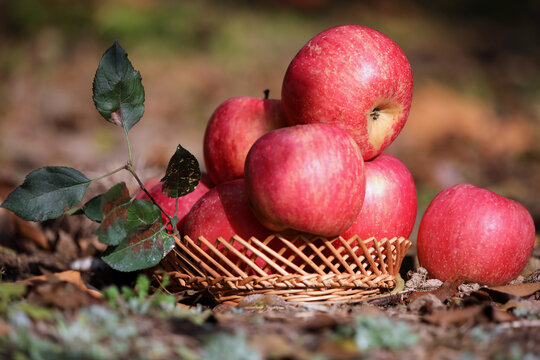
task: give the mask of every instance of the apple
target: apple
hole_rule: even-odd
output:
[[[257,140],[248,153],[245,165],[245,180],[248,197],[255,214],[264,226],[275,231],[290,229],[328,237],[338,235],[349,228],[356,218],[362,206],[365,190],[364,164],[360,150],[353,138],[344,129],[328,124],[307,124],[272,130]]]
[[[236,179],[218,185],[202,196],[193,206],[184,223],[184,234],[194,240],[202,236],[214,245],[218,237],[228,240],[236,234],[245,240],[254,237],[262,241],[274,233],[258,221],[249,205],[245,189],[244,179]],[[254,262],[262,268],[267,264],[262,259],[256,258]],[[243,245],[235,241],[233,246],[240,251],[244,249]],[[228,258],[235,262],[236,256],[228,254]],[[202,243],[201,249],[208,251],[207,247]],[[223,250],[224,246],[220,245],[218,249]],[[251,256],[252,254],[249,250],[246,255]]]
[[[212,181],[216,184],[243,177],[245,158],[250,148],[257,139],[267,132],[287,125],[283,112],[280,100],[272,99],[263,99],[248,97],[234,97],[223,102],[214,112],[207,126],[204,137],[203,150],[206,169]]]
[[[535,229],[532,217],[526,209],[519,203],[499,195],[491,191],[468,184],[459,184],[443,190],[430,203],[420,223],[417,244],[418,257],[421,265],[427,269],[430,276],[442,280],[460,280],[491,285],[504,284],[516,278],[524,268],[533,250],[535,238]]]
[[[194,204],[185,221],[184,228],[184,234],[193,239],[203,236],[210,241],[215,241],[219,236],[229,240],[235,233],[246,240],[253,236],[261,240],[274,233],[266,228],[258,221],[249,205],[248,199],[246,195],[244,179],[236,179],[218,185],[206,193]]]
[[[144,185],[146,189],[150,189],[160,182],[161,178],[162,177],[157,176],[146,179],[143,183],[143,185]],[[137,195],[137,199],[141,199],[145,193],[142,191]]]
[[[201,173],[201,178],[195,190],[179,198],[177,214],[179,221],[177,225],[177,228],[181,234],[182,232],[184,220],[197,200],[207,192],[214,186],[206,173]],[[173,216],[176,205],[176,198],[168,198],[161,190],[163,182],[160,181],[148,190],[148,191],[165,212],[171,216]],[[150,201],[150,199],[145,192],[141,191],[137,196],[137,199],[144,199]],[[162,216],[164,222],[169,221],[163,213]]]
[[[402,236],[408,239],[414,226],[417,210],[417,202],[416,189],[413,177],[407,167],[397,158],[389,154],[384,153],[371,160],[364,163],[364,169],[366,181],[366,189],[364,201],[359,214],[351,227],[340,235],[347,240],[357,234],[363,240],[374,237],[378,240]]]
[[[413,79],[410,65],[404,53],[395,42],[380,32],[365,26],[353,25],[342,25],[328,29],[317,35],[301,48],[288,67],[282,84],[282,105],[289,124],[328,123],[337,125],[347,130],[359,145],[365,161],[373,158],[382,152],[396,138],[406,122],[411,104],[413,88]]]

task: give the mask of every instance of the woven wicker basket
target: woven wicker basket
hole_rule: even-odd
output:
[[[346,302],[360,301],[392,290],[396,285],[395,278],[411,242],[403,237],[378,240],[374,238],[362,240],[356,236],[346,241],[342,238],[330,239],[322,237],[309,237],[299,236],[289,239],[279,235],[273,235],[262,241],[253,237],[248,240],[235,236],[227,240],[219,237],[214,244],[203,237],[193,240],[186,236],[182,239],[176,239],[176,247],[162,260],[161,265],[171,280],[170,290],[174,291],[187,290],[209,290],[219,302],[236,304],[244,297],[251,294],[277,294],[287,301],[300,302]]]

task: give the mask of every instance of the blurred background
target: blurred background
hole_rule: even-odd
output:
[[[103,52],[117,39],[126,50],[135,68],[141,72],[146,92],[146,114],[130,133],[136,167],[145,178],[162,175],[170,157],[179,143],[196,155],[203,167],[202,140],[206,124],[214,109],[226,99],[235,96],[263,97],[263,90],[270,89],[270,98],[279,98],[284,73],[293,56],[311,37],[331,26],[348,23],[367,25],[383,32],[399,44],[409,59],[413,69],[415,89],[410,117],[402,133],[387,151],[400,158],[412,172],[418,188],[420,215],[439,190],[458,183],[470,183],[490,189],[521,202],[532,213],[538,230],[540,221],[540,24],[540,3],[534,0],[511,3],[504,1],[360,1],[300,0],[263,1],[81,0],[19,0],[0,2],[0,182],[6,191],[21,183],[29,171],[47,165],[63,165],[75,167],[90,177],[98,176],[123,164],[127,158],[123,133],[100,117],[92,102],[92,79]],[[131,180],[125,173],[122,180]]]

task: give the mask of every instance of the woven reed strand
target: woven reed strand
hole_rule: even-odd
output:
[[[378,240],[374,238],[363,240],[355,236],[347,240],[340,237],[333,239],[300,236],[290,239],[277,235],[273,235],[263,240],[252,238],[245,240],[236,235],[229,239],[219,238],[212,242],[202,237],[194,240],[186,236],[182,239],[176,239],[176,247],[160,264],[172,280],[171,289],[210,290],[220,302],[236,302],[248,294],[274,294],[282,296],[289,301],[349,301],[374,296],[395,287],[395,278],[411,242],[403,237]]]

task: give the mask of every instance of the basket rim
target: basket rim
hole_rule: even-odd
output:
[[[267,289],[318,289],[322,288],[327,289],[367,289],[379,287],[386,288],[394,283],[395,276],[390,274],[380,275],[375,275],[368,278],[363,275],[337,274],[329,274],[322,276],[318,274],[310,274],[306,275],[292,274],[285,276],[281,276],[276,274],[272,274],[265,277],[253,276],[243,277],[239,276],[235,277],[195,277],[174,271],[169,271],[164,274],[176,279],[187,287],[200,288],[216,288],[221,290],[230,289],[246,290]]]

